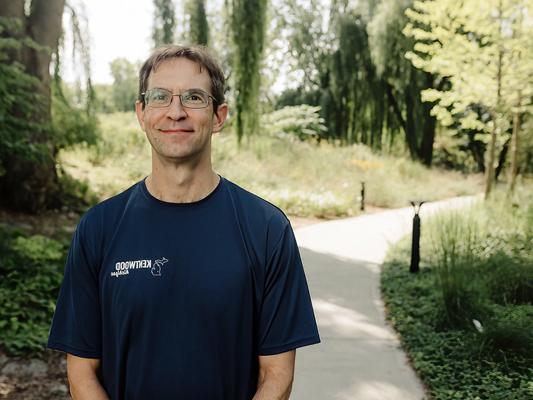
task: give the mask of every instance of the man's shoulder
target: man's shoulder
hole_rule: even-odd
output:
[[[138,182],[127,189],[119,193],[104,200],[88,209],[86,213],[82,217],[80,221],[80,225],[92,225],[101,223],[105,220],[107,225],[111,224],[113,218],[120,218],[129,201],[131,201],[132,197],[138,194],[138,187],[141,182]]]
[[[243,188],[237,184],[226,179],[228,188],[230,191],[234,200],[235,211],[239,215],[248,219],[252,222],[259,225],[275,225],[282,229],[290,223],[285,213],[279,207],[267,200],[254,193]]]

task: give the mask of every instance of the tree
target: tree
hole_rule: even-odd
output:
[[[186,13],[188,17],[188,36],[189,40],[192,44],[203,45],[207,46],[209,42],[209,27],[205,7],[205,0],[188,0],[186,4]]]
[[[459,4],[453,0],[414,1],[413,7],[405,12],[411,21],[403,32],[417,41],[412,52],[406,54],[415,67],[446,78],[451,84],[446,90],[428,89],[422,92],[423,101],[435,102],[432,112],[444,126],[449,126],[457,122],[463,129],[473,129],[490,135],[488,153],[486,157],[486,174],[485,197],[489,196],[494,178],[497,141],[502,139],[510,124],[513,111],[520,114],[526,111],[533,95],[533,54],[530,41],[533,34],[531,19],[531,0],[465,0]],[[518,136],[520,121],[515,118],[514,137]],[[481,106],[483,113],[475,112]]]
[[[378,4],[372,19],[368,25],[369,45],[372,57],[378,76],[382,79],[388,101],[391,106],[401,128],[404,132],[406,144],[412,159],[419,160],[428,166],[432,164],[433,146],[435,137],[436,123],[435,117],[430,114],[431,104],[422,102],[420,91],[443,83],[438,83],[431,73],[417,70],[405,57],[406,51],[412,51],[415,41],[403,35],[402,31],[408,21],[404,11],[413,4],[413,0],[383,0]]]
[[[4,62],[12,66],[12,73],[16,70],[27,77],[25,86],[19,86],[19,94],[25,94],[16,100],[28,101],[27,91],[32,87],[40,100],[32,104],[32,111],[29,115],[25,109],[26,105],[15,102],[9,105],[9,114],[16,116],[26,116],[29,120],[27,126],[19,126],[19,133],[25,137],[25,147],[36,150],[31,157],[21,152],[12,152],[2,161],[5,173],[0,176],[0,188],[3,204],[23,210],[37,211],[50,205],[57,197],[59,187],[55,164],[55,149],[51,127],[51,81],[50,66],[53,54],[57,51],[59,38],[62,32],[62,17],[66,0],[33,0],[25,11],[25,0],[0,1],[0,17],[9,20],[2,33],[3,38],[19,44],[15,47],[11,47],[4,56]],[[2,75],[1,79],[4,83],[6,77]]]
[[[234,46],[233,63],[233,76],[236,104],[235,129],[240,143],[244,135],[253,135],[259,131],[259,114],[260,67],[263,55],[266,21],[267,0],[231,0],[231,19],[232,37]]]
[[[114,60],[110,63],[111,75],[113,76],[112,97],[115,110],[120,111],[132,111],[137,97],[137,90],[138,80],[137,73],[138,69],[136,65],[124,58],[119,58]]]
[[[154,15],[154,20],[152,34],[152,39],[155,48],[165,44],[171,44],[174,40],[175,18],[175,9],[172,0],[154,0],[154,6],[155,10]]]

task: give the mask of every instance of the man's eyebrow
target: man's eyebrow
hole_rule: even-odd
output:
[[[188,91],[200,91],[208,93],[207,92],[205,89],[194,87],[192,88],[185,89],[180,92],[181,93]],[[163,87],[154,87],[149,89],[149,90],[160,89],[168,91],[172,93],[175,93],[171,89]]]

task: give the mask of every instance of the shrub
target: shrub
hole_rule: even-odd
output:
[[[267,131],[276,135],[289,135],[297,138],[303,141],[308,140],[314,140],[319,141],[327,133],[327,129],[325,125],[325,120],[319,116],[320,107],[303,104],[296,106],[287,106],[283,108],[266,115],[262,119],[262,123]]]
[[[520,354],[533,354],[533,305],[523,305],[521,306],[512,306],[508,307],[496,306],[493,309],[493,315],[485,325],[484,332],[484,338],[491,348],[505,353],[510,352]]]
[[[48,335],[50,324],[63,274],[63,269],[66,244],[40,235],[27,236],[16,230],[9,230],[0,226],[0,274],[3,278],[0,282],[0,305],[0,344],[10,356],[36,352],[43,349]]]

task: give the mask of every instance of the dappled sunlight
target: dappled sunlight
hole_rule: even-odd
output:
[[[343,400],[353,400],[357,399],[366,400],[399,400],[409,398],[411,394],[407,391],[401,389],[397,386],[387,382],[367,380],[367,381],[356,382],[349,387],[336,395],[334,399]]]
[[[350,308],[342,306],[320,298],[313,299],[313,305],[320,329],[326,328],[331,330],[337,335],[347,336],[371,340],[387,340],[394,339],[393,334],[387,329],[370,322],[367,316]]]

